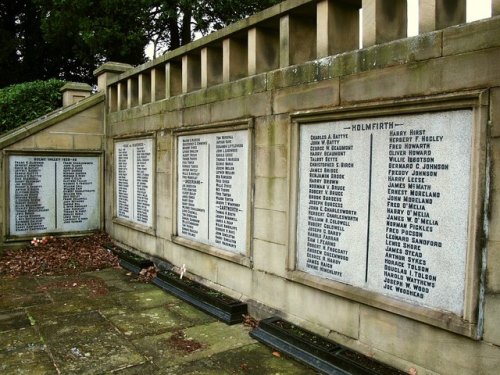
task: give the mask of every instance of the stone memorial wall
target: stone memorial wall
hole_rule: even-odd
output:
[[[472,127],[472,110],[453,111],[328,122],[300,126],[300,175],[297,250],[297,268],[311,274],[381,293],[410,302],[459,314],[463,313],[468,236]]]
[[[153,139],[149,138],[144,139],[119,141],[115,142],[115,168],[116,166],[115,181],[116,185],[115,196],[116,217],[128,221],[147,227],[153,227]]]
[[[100,161],[98,156],[79,156],[9,155],[9,208],[10,212],[9,235],[14,236],[30,236],[43,233],[52,233],[86,231],[100,228]]]
[[[247,244],[247,212],[248,190],[248,130],[182,136],[178,136],[178,230],[179,236],[187,238],[225,250],[238,253],[245,253]]]

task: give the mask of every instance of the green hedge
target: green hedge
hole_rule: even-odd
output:
[[[0,133],[7,131],[24,124],[52,111],[62,106],[62,95],[59,90],[63,86],[65,82],[57,79],[51,79],[46,81],[36,81],[23,83],[9,86],[0,90]]]

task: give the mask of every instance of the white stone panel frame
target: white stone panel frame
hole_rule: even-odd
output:
[[[148,234],[155,235],[156,231],[156,206],[157,202],[156,189],[156,135],[153,133],[147,133],[114,138],[113,145],[113,222]],[[120,204],[120,185],[129,185],[126,194],[128,196],[126,213],[122,210],[123,200],[123,196]],[[138,194],[137,189],[138,179],[148,179],[149,185],[144,187],[144,192]],[[143,156],[141,160],[139,160],[136,152],[128,152],[125,150],[137,149],[138,145],[141,148]],[[120,161],[118,153],[128,154],[127,161],[124,160]],[[145,204],[149,207],[144,214],[144,208],[141,212],[140,206]],[[140,168],[147,173],[141,173],[137,167]],[[123,172],[120,176],[120,166]]]
[[[176,243],[207,254],[249,267],[252,267],[252,248],[253,208],[252,204],[253,188],[253,148],[254,138],[253,119],[246,119],[212,124],[174,130],[172,140],[173,155],[172,160],[172,169],[173,173],[172,184],[172,241]],[[216,142],[223,143],[225,138],[229,144],[237,145],[236,149],[232,148],[231,152],[235,152],[236,159],[234,180],[230,181],[219,180],[219,184],[217,188],[221,187],[220,183],[239,184],[237,188],[231,187],[230,191],[225,190],[222,192],[229,200],[233,200],[238,207],[235,211],[238,218],[233,223],[228,221],[229,227],[221,221],[217,224],[218,218],[214,215],[219,215],[219,220],[227,221],[227,215],[223,218],[216,210],[227,203],[222,203],[222,197],[214,198],[216,181],[214,176],[218,167],[216,161],[216,153],[221,151],[224,144],[220,145],[219,151],[214,151]],[[191,154],[191,159],[204,162],[207,166],[198,170],[184,170],[181,164],[190,147],[197,150],[196,154]],[[193,173],[199,177],[197,193],[188,198],[185,190],[181,194],[181,189],[186,189],[186,173]],[[221,238],[221,231],[217,230],[216,225],[222,225],[231,233],[235,232],[235,242],[234,246],[227,242],[231,237]],[[201,221],[201,225],[188,228],[182,226],[188,217]],[[238,191],[243,191],[244,196],[238,198],[230,197],[233,188]],[[211,168],[207,171],[209,153],[206,144],[210,144]],[[193,212],[185,212],[183,204],[192,206]],[[198,142],[199,146],[192,145],[194,141]],[[207,187],[210,182],[211,186],[208,193]],[[207,217],[208,210],[212,213]]]
[[[430,98],[405,100],[397,102],[369,104],[352,108],[345,108],[313,112],[299,112],[291,116],[292,124],[289,164],[290,181],[290,205],[289,250],[287,268],[288,279],[314,287],[348,299],[405,316],[422,322],[477,339],[481,336],[478,309],[481,297],[481,265],[484,250],[481,241],[484,235],[484,224],[486,220],[487,205],[488,157],[486,141],[488,114],[488,93],[476,91],[466,93],[443,95]],[[301,141],[301,129],[313,129],[316,124],[348,124],[370,120],[404,117],[408,118],[428,115],[432,118],[441,114],[457,113],[461,114],[470,112],[470,146],[468,204],[465,214],[468,224],[465,228],[466,234],[463,240],[465,269],[463,271],[464,279],[461,285],[463,289],[463,305],[453,306],[448,309],[422,304],[381,291],[380,287],[370,287],[363,276],[369,277],[368,271],[363,267],[359,271],[361,275],[352,273],[346,281],[333,272],[331,277],[325,277],[325,273],[307,271],[300,254],[304,252],[304,240],[298,232],[304,221],[300,216],[300,200],[304,200],[303,190],[301,195],[301,157],[300,153]],[[366,226],[358,228],[362,237],[366,231]],[[359,206],[343,214],[355,214]],[[347,180],[356,181],[357,176],[345,176]],[[371,149],[365,145],[367,155]],[[314,260],[314,244],[311,253]],[[348,203],[354,207],[355,201]],[[360,225],[355,220],[352,225]],[[352,238],[347,242],[356,240]]]
[[[104,223],[103,152],[63,151],[59,152],[41,151],[4,151],[4,174],[5,198],[4,214],[6,219],[3,224],[6,235],[6,242],[23,240],[38,236],[68,234],[79,234],[102,229]],[[36,201],[40,212],[35,213],[41,226],[36,230],[11,228],[16,221],[11,219],[11,214],[16,214],[16,186],[16,176],[11,175],[11,165],[16,161],[23,163],[38,160],[44,165],[39,168],[38,198],[33,196],[36,192],[29,193]],[[64,172],[69,173],[78,173],[81,180],[73,178],[78,186],[79,192],[71,192],[64,189],[68,185],[64,179]],[[73,202],[71,208],[65,204],[64,199],[68,199]],[[96,179],[96,181],[90,181],[86,178]],[[30,178],[28,175],[21,178]],[[65,168],[66,163],[69,169]],[[79,168],[75,168],[78,163]]]

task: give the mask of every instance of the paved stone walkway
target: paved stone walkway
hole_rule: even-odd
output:
[[[227,326],[175,297],[150,284],[141,283],[123,270],[109,269],[75,276],[53,277],[23,277],[15,279],[0,278],[0,374],[190,374],[315,374],[316,372],[284,357],[273,355],[272,351],[249,337],[247,328],[242,325]]]

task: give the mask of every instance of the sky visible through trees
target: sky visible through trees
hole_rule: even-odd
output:
[[[137,65],[147,61],[145,46],[152,45],[159,54],[191,42],[194,35],[204,35],[279,2],[278,0],[83,0],[0,0],[0,88],[16,83],[51,78],[92,83],[94,79],[92,72],[105,61],[115,61]]]
[[[54,78],[70,81],[94,83],[93,71],[105,61],[115,61],[137,65],[192,41],[194,37],[202,36],[279,2],[278,0],[74,0],[0,0],[0,88],[16,83]],[[491,0],[467,0],[467,21],[471,21],[491,16]],[[418,34],[418,0],[408,0],[408,36]]]

